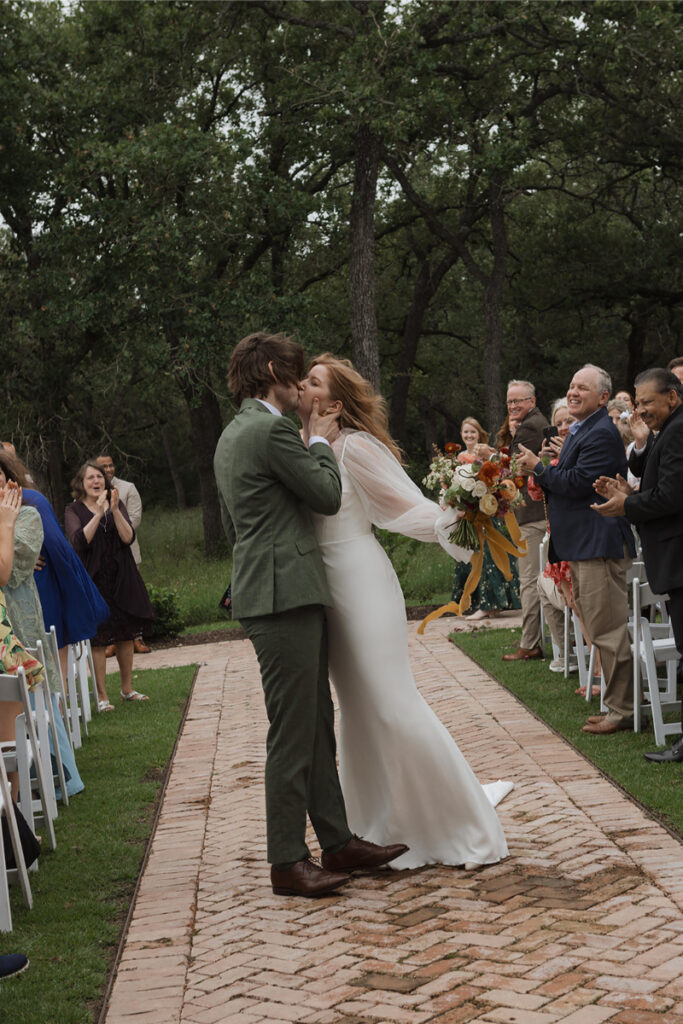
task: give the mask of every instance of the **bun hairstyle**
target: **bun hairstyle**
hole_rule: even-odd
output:
[[[328,372],[330,397],[343,403],[339,421],[340,429],[348,428],[367,432],[379,440],[389,449],[399,462],[403,464],[403,453],[390,434],[385,399],[377,394],[372,386],[355,368],[349,360],[339,358],[327,352],[314,357],[308,367],[309,371],[315,366],[325,366]]]

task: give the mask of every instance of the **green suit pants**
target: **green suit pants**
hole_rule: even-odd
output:
[[[328,676],[327,633],[324,609],[321,605],[308,605],[277,614],[244,618],[240,620],[257,653],[269,723],[265,778],[268,859],[271,864],[283,866],[310,856],[305,840],[307,812],[322,849],[332,851],[341,848],[350,837],[336,763],[336,744],[334,730],[334,712]]]

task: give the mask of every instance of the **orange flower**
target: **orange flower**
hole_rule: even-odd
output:
[[[518,489],[523,489],[525,482],[525,476],[519,475],[514,478],[514,482]]]
[[[494,463],[490,461],[485,461],[478,473],[478,479],[483,480],[489,487],[500,477],[500,468]]]
[[[461,446],[454,442],[447,442],[444,446],[444,451],[449,454],[453,454],[459,451]]]

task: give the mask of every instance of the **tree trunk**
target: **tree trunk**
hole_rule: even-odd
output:
[[[503,336],[501,310],[505,281],[508,249],[506,233],[502,183],[494,179],[489,186],[489,205],[493,255],[493,267],[484,287],[484,305],[485,337],[483,359],[483,378],[485,393],[486,422],[491,425],[501,422],[504,418],[502,386],[500,372]]]
[[[184,509],[187,507],[184,489],[175,454],[175,450],[169,439],[167,425],[162,425],[159,430],[170,474],[174,487],[176,495],[176,500],[178,509]]]
[[[393,386],[390,410],[391,433],[405,449],[407,440],[406,429],[407,406],[412,372],[414,366],[426,312],[446,273],[459,257],[455,250],[450,250],[434,271],[426,258],[422,261],[413,292],[412,302],[404,321],[401,351]]]
[[[644,369],[643,362],[643,356],[647,339],[647,335],[650,316],[650,309],[637,308],[629,312],[626,318],[631,328],[627,341],[628,359],[625,386],[632,390],[635,377]]]
[[[380,388],[378,337],[375,308],[374,255],[374,215],[380,148],[378,139],[373,135],[368,125],[360,125],[356,138],[356,150],[354,188],[350,214],[350,254],[349,267],[350,313],[352,344],[352,359],[359,372],[370,381],[378,392]]]
[[[195,378],[190,381],[186,378],[179,383],[188,406],[190,421],[190,434],[195,453],[195,462],[199,479],[203,519],[205,555],[210,558],[217,553],[219,545],[224,537],[213,466],[213,457],[217,443],[222,431],[222,421],[219,405],[215,395],[204,382]]]
[[[66,491],[64,477],[64,467],[61,437],[52,427],[44,432],[44,440],[46,452],[45,474],[47,479],[48,495],[51,504],[59,520],[63,525]]]

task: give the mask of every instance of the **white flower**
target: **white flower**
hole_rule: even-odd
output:
[[[487,492],[487,487],[483,480],[476,480],[472,492],[473,496],[477,498],[482,498]]]
[[[489,516],[494,516],[498,508],[498,501],[493,494],[488,493],[480,499],[479,504],[480,511]]]

